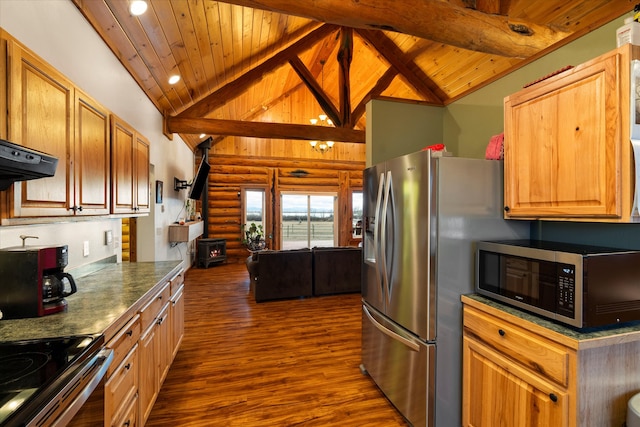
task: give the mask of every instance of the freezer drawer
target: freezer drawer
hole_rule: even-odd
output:
[[[433,427],[435,372],[435,345],[423,342],[391,322],[374,309],[364,304],[362,318],[362,362],[364,368],[389,400],[406,419],[415,427]]]

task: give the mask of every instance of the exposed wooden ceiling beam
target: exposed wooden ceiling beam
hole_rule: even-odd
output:
[[[340,142],[365,143],[365,131],[336,127],[328,127],[294,124],[255,122],[198,118],[165,117],[165,124],[169,132],[185,134],[196,134],[203,133],[215,135],[227,135],[260,138],[304,140],[328,140]]]
[[[404,54],[383,32],[358,29],[357,33],[377,50],[386,60],[392,67],[396,68],[399,72],[412,87],[428,101],[442,106],[447,96],[431,81],[432,80],[417,67],[413,61],[403,61]]]
[[[212,111],[225,104],[228,100],[233,99],[240,95],[251,85],[259,81],[267,74],[273,71],[279,66],[284,64],[299,53],[309,48],[329,34],[337,30],[337,27],[332,25],[323,25],[299,40],[287,48],[277,53],[257,66],[247,72],[240,77],[216,90],[177,115],[179,117],[203,117]]]
[[[342,114],[341,119],[343,126],[348,126],[353,127],[351,124],[351,104],[350,99],[351,95],[350,86],[350,67],[353,55],[353,28],[343,27],[341,31],[341,39],[340,48],[338,52],[337,57],[339,68],[339,102],[341,114]]]
[[[308,18],[318,21],[356,28],[389,30],[404,33],[469,50],[510,57],[526,58],[533,55],[566,37],[565,33],[533,23],[521,21],[512,21],[505,16],[488,14],[440,0],[407,0],[388,2],[377,0],[363,0],[355,1],[333,0],[297,1],[285,0],[224,0],[228,3]]]
[[[297,57],[289,59],[289,62],[294,70],[314,96],[321,108],[333,122],[336,127],[342,127],[342,122],[340,113],[326,93],[301,60]]]

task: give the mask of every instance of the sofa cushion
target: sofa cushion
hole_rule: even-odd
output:
[[[259,252],[256,278],[254,290],[255,300],[259,302],[270,300],[279,299],[312,296],[312,252],[308,249],[300,249],[296,250],[266,251]]]
[[[360,292],[361,288],[362,248],[356,247],[317,247],[313,249],[313,295],[326,295],[331,294]]]

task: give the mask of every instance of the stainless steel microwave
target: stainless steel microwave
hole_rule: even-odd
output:
[[[475,288],[477,293],[556,321],[582,329],[640,320],[640,251],[534,240],[514,240],[510,241],[477,242],[476,251],[476,279]]]

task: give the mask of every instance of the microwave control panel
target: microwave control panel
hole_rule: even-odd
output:
[[[558,290],[557,294],[558,298],[557,303],[558,312],[562,314],[569,314],[569,317],[573,317],[575,310],[575,268],[573,265],[563,264],[558,264],[558,271],[557,275],[558,279]]]

